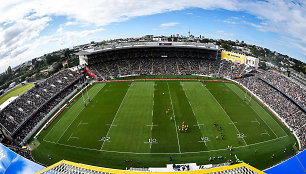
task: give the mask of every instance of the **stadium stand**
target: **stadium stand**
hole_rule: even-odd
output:
[[[260,78],[261,77],[274,85],[294,99],[304,107],[306,107],[306,90],[296,83],[286,76],[272,70],[271,70],[260,74]]]
[[[268,84],[261,80],[256,76],[252,76],[250,77],[237,79],[237,81],[254,93],[276,112],[287,124],[296,135],[298,138],[301,145],[301,150],[305,149],[306,144],[305,133],[306,129],[305,124],[306,126],[306,114],[296,105],[289,99],[279,91]],[[277,78],[273,80],[277,82]],[[264,75],[260,75],[258,76],[262,76]]]
[[[125,59],[118,61],[116,60],[112,61],[102,62],[95,64],[89,65],[89,69],[95,70],[101,79],[111,79],[129,75],[137,74],[142,75],[189,75],[193,74],[206,75],[210,75],[221,78],[225,77],[232,78],[236,76],[241,74],[246,67],[243,65],[236,65],[229,62],[223,60],[217,61],[218,60],[212,61],[203,59],[183,58],[155,58],[149,59],[138,58],[134,59]]]
[[[8,134],[12,136],[17,143],[20,143],[23,139],[42,118],[58,103],[75,88],[75,84],[79,81],[82,76],[79,74],[68,69],[65,69],[52,76],[41,83],[32,88],[28,91],[16,99],[0,112],[0,122],[3,129]]]

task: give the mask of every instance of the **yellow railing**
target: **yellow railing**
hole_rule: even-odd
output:
[[[146,174],[150,173],[159,174],[177,174],[175,173],[184,174],[204,174],[218,172],[229,170],[242,167],[245,167],[259,174],[265,174],[265,173],[245,163],[240,163],[238,164],[221,167],[216,168],[199,170],[189,171],[168,172],[151,172],[131,171],[125,170],[111,169],[93,166],[77,163],[64,160],[62,160],[36,173],[37,174],[42,174],[51,170],[56,167],[62,164],[64,164],[76,167],[94,171],[107,173],[116,174]]]

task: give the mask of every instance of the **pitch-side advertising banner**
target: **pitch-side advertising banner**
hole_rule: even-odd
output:
[[[226,51],[222,51],[221,58],[222,59],[231,60],[233,62],[241,64],[245,64],[245,55],[240,54]]]

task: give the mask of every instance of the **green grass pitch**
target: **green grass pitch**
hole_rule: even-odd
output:
[[[296,140],[286,127],[281,124],[269,111],[256,100],[252,98],[249,106],[250,97],[247,93],[247,101],[244,100],[246,94],[244,90],[234,83],[225,82],[197,81],[138,81],[99,83],[92,85],[88,90],[88,94],[91,100],[85,108],[82,95],[60,115],[52,125],[46,130],[42,131],[38,140],[34,140],[38,146],[33,151],[33,156],[38,161],[50,165],[62,159],[99,166],[115,168],[131,167],[130,163],[123,162],[127,160],[133,160],[133,167],[164,166],[168,163],[183,163],[194,162],[201,164],[221,163],[231,159],[235,161],[235,154],[240,159],[260,169],[269,167],[294,154],[296,150]],[[208,161],[209,157],[223,156],[222,160]],[[188,132],[180,131],[183,123],[188,126]],[[226,149],[229,145],[233,146],[232,154]],[[168,161],[171,155],[174,161]],[[88,98],[85,92],[84,99]],[[215,121],[218,126],[213,126]]]
[[[0,99],[0,105],[10,98],[10,97],[17,96],[18,96],[24,93],[33,87],[35,85],[32,83],[31,83],[24,85],[20,85],[15,88],[2,96]]]

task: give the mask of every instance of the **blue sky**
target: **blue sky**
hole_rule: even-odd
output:
[[[65,0],[13,0],[0,3],[0,72],[4,71],[9,66],[15,66],[31,59],[53,51],[90,42],[111,39],[143,36],[147,34],[160,35],[166,35],[176,34],[187,35],[189,27],[192,34],[196,36],[202,35],[208,38],[238,40],[268,48],[306,62],[306,2],[301,0],[290,1],[286,0],[199,0],[157,0],[153,1],[145,0],[141,1],[133,0],[90,0],[86,1],[78,0],[73,1]]]

